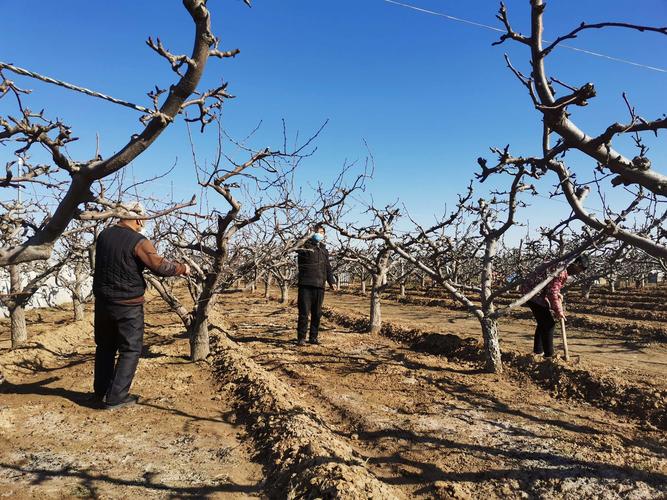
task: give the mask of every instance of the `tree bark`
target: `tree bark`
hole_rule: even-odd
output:
[[[270,297],[271,275],[269,274],[268,273],[264,281],[264,298],[268,300]]]
[[[366,280],[362,278],[361,281],[361,293],[362,295],[366,295],[367,294],[366,287]]]
[[[79,322],[85,320],[85,309],[83,301],[82,302],[79,295],[75,293],[72,296],[73,308],[74,314],[74,318],[75,322]]]
[[[82,283],[83,284],[85,277],[85,268],[81,262],[77,262],[74,269],[75,277],[74,275],[75,280],[74,287],[72,294],[72,298],[75,322],[83,321],[85,318],[85,313],[84,304],[82,298],[84,296]]]
[[[11,334],[11,346],[13,350],[27,344],[27,328],[25,318],[25,308],[21,305],[17,305],[14,307],[10,308]]]
[[[288,301],[289,297],[289,284],[284,282],[281,286],[281,303],[285,305]]]
[[[373,276],[372,281],[373,279],[372,285],[370,307],[370,316],[369,333],[373,334],[377,334],[380,332],[382,324],[381,299],[378,289],[380,280],[378,276]]]
[[[484,342],[485,366],[487,371],[493,373],[502,373],[503,369],[501,357],[501,352],[499,344],[499,340],[497,322],[495,319],[485,317],[480,320],[482,329]]]
[[[205,360],[210,353],[209,330],[209,326],[208,315],[198,312],[194,322],[192,323],[190,331],[190,340],[191,360],[196,361]]]
[[[21,301],[19,295],[22,291],[20,277],[20,270],[18,265],[9,265],[10,283],[10,293],[12,296],[11,301],[8,305],[10,316],[11,345],[13,349],[20,347],[27,342],[27,328],[25,320],[25,312],[24,305]]]
[[[401,283],[400,286],[400,297],[404,298],[406,295],[406,288],[405,283]]]

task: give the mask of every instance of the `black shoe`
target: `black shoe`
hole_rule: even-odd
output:
[[[107,402],[104,404],[103,409],[108,410],[112,410],[128,406],[134,405],[138,402],[139,398],[137,395],[128,394],[124,399],[119,402],[111,404]]]
[[[104,395],[101,395],[93,393],[93,394],[88,395],[81,400],[87,406],[98,408],[102,407],[104,404]]]
[[[302,338],[299,338],[296,345],[299,346],[305,346],[306,344],[306,340]]]
[[[315,345],[319,345],[320,343],[320,342],[316,336],[315,338],[311,338],[309,339],[309,343]]]

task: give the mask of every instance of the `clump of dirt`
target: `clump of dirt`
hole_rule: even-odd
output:
[[[214,366],[226,390],[231,390],[237,398],[237,409],[262,453],[269,470],[273,494],[282,498],[337,498],[344,499],[373,498],[402,498],[401,494],[381,482],[366,469],[362,461],[350,446],[332,432],[316,413],[297,403],[299,397],[290,387],[250,359],[241,347],[231,341],[223,334],[212,335]]]
[[[535,363],[532,357],[512,350],[504,350],[503,355],[503,362],[511,368],[515,376],[525,376],[543,388],[550,390],[555,397],[573,399],[589,403],[594,406],[643,421],[663,430],[667,430],[667,391],[659,389],[648,384],[644,385],[629,383],[610,373],[600,373],[598,369],[582,366],[578,368],[557,362],[549,361]],[[473,339],[460,337],[456,335],[427,332],[414,328],[408,328],[389,322],[384,322],[379,334],[408,345],[414,349],[441,355],[457,360],[479,362],[484,359],[481,344]],[[364,317],[342,313],[325,307],[324,313],[325,317],[343,326],[361,331],[367,330],[370,321]]]
[[[559,361],[535,363],[530,356],[520,354],[513,351],[503,352],[503,360],[520,373],[527,376],[542,387],[551,390],[554,396],[575,399],[588,402],[597,407],[643,420],[661,429],[667,429],[667,391],[657,389],[648,385],[643,387],[627,383],[612,374],[602,374],[585,367],[577,368],[568,366]]]

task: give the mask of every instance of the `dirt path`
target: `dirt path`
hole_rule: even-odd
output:
[[[667,344],[658,342],[639,343],[635,339],[588,330],[570,327],[568,331],[568,342],[571,354],[608,368],[615,367],[629,371],[629,375],[644,379],[646,372],[658,376],[655,381],[667,386]],[[432,332],[457,334],[462,337],[481,337],[480,328],[477,320],[460,311],[447,311],[445,308],[402,304],[387,300],[382,303],[383,319]],[[500,334],[501,344],[527,353],[532,351],[534,324],[526,320],[512,318],[500,321]],[[326,298],[326,305],[342,311],[352,311],[362,314],[368,315],[369,299],[351,294],[333,294],[329,293]],[[555,348],[561,350],[558,331]]]
[[[448,362],[441,357],[413,352],[385,338],[354,333],[324,321],[323,345],[297,349],[293,342],[295,310],[251,297],[233,296],[221,303],[231,323],[231,338],[246,345],[255,360],[291,386],[333,432],[346,439],[367,462],[369,469],[383,481],[401,489],[410,497],[437,498],[655,498],[667,495],[667,440],[663,433],[640,429],[634,422],[588,406],[554,399],[528,382],[520,383],[501,377],[477,372],[472,365]]]
[[[253,462],[240,428],[227,422],[232,406],[218,394],[209,366],[191,364],[182,356],[188,352],[186,339],[177,337],[181,330],[159,300],[147,306],[146,348],[132,390],[142,396],[141,405],[111,412],[94,409],[85,400],[91,388],[93,348],[90,322],[79,325],[69,324],[69,313],[57,312],[30,313],[31,347],[8,352],[8,324],[0,323],[0,368],[9,381],[0,388],[0,497],[17,498],[121,498],[237,498],[264,497],[262,467]]]

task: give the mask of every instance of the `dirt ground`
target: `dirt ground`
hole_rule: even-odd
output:
[[[588,405],[556,400],[533,384],[482,373],[470,364],[448,362],[444,358],[412,351],[386,338],[352,332],[323,320],[322,346],[295,347],[294,342],[295,309],[251,297],[226,297],[224,305],[232,339],[245,345],[257,362],[294,388],[306,404],[336,433],[346,439],[365,460],[370,470],[381,480],[400,489],[411,498],[656,498],[667,495],[667,439],[663,433],[644,429],[631,421]]]
[[[30,346],[9,352],[8,323],[0,323],[0,369],[8,380],[0,389],[0,497],[15,498],[203,498],[248,498],[265,496],[262,467],[254,462],[242,429],[229,423],[230,403],[217,392],[210,367],[205,364],[192,364],[187,361],[188,343],[180,334],[182,330],[157,298],[147,306],[146,347],[131,391],[142,396],[140,404],[134,407],[110,411],[95,409],[86,399],[91,391],[94,348],[91,323],[70,324],[70,312],[30,312],[29,317]]]
[[[146,349],[132,390],[144,396],[139,406],[110,412],[95,409],[86,401],[91,385],[93,348],[90,323],[71,324],[68,311],[31,312],[29,329],[31,346],[9,352],[8,322],[0,323],[0,369],[9,381],[0,387],[0,495],[12,498],[116,498],[124,496],[143,498],[244,498],[276,496],[266,472],[282,464],[267,462],[266,446],[283,449],[287,456],[313,455],[314,468],[332,462],[332,456],[321,456],[322,443],[292,445],[293,429],[281,436],[280,419],[255,415],[254,423],[245,420],[242,411],[273,407],[269,391],[274,390],[281,409],[279,417],[297,428],[305,417],[296,407],[307,410],[309,425],[299,440],[324,436],[354,459],[351,481],[361,477],[360,468],[387,488],[410,498],[444,498],[642,499],[667,497],[667,435],[633,420],[574,401],[558,400],[528,380],[482,373],[474,363],[449,361],[444,357],[412,350],[385,337],[354,332],[323,319],[321,346],[295,347],[295,308],[248,295],[231,294],[220,297],[216,335],[229,335],[228,358],[249,359],[264,370],[242,390],[231,366],[216,374],[207,363],[187,363],[188,344],[176,319],[157,298],[147,304]],[[426,328],[436,324],[475,336],[470,320],[438,315],[437,309],[386,305],[386,317]],[[364,299],[328,293],[327,305],[365,313]],[[649,362],[634,371],[658,379],[656,365]],[[629,348],[621,343],[609,352],[615,357]],[[277,379],[285,389],[272,382],[264,385],[260,377]],[[590,351],[603,364],[611,359]],[[239,401],[240,397],[256,398],[254,403]],[[630,353],[619,356],[631,364]],[[524,325],[512,324],[518,333]]]
[[[608,369],[623,369],[630,378],[646,379],[646,374],[650,374],[661,387],[667,387],[667,344],[648,339],[642,342],[636,337],[606,332],[569,327],[567,329],[569,351],[574,356],[578,356],[590,363],[597,364]],[[450,333],[465,337],[481,338],[479,321],[460,311],[449,311],[444,308],[403,304],[390,300],[382,301],[383,319],[426,331],[442,333]],[[501,347],[507,347],[528,353],[532,351],[533,335],[535,324],[527,320],[512,318],[500,319],[499,328]],[[368,315],[369,299],[361,296],[343,293],[328,293],[326,301],[327,305],[338,310],[352,311]],[[556,333],[555,346],[557,351],[561,352],[560,331]]]

